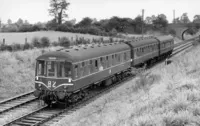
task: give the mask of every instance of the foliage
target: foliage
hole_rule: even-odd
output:
[[[32,48],[31,44],[26,42],[23,47],[23,50],[27,50]]]
[[[13,44],[12,47],[12,51],[18,51],[23,49],[22,45],[15,43],[17,44]]]
[[[46,25],[46,28],[49,30],[55,30],[57,27],[56,19],[55,19],[48,21]]]
[[[76,26],[77,27],[88,27],[92,25],[93,20],[91,18],[87,17],[83,18]]]
[[[183,13],[180,20],[182,24],[183,23],[190,23],[190,21],[188,17],[187,13]]]
[[[59,43],[59,45],[65,47],[69,47],[70,45],[70,40],[66,37],[61,37]]]
[[[153,25],[155,29],[157,29],[166,28],[168,24],[168,22],[166,16],[164,14],[160,14],[155,18],[157,19],[153,20]]]
[[[50,0],[50,5],[51,9],[49,9],[49,14],[53,16],[55,17],[53,18],[57,21],[55,22],[60,25],[61,23],[62,25],[63,18],[68,17],[68,15],[66,13],[67,7],[68,7],[70,3],[69,3],[65,0]]]
[[[49,47],[50,45],[50,39],[47,37],[43,37],[40,39],[41,47]]]
[[[195,15],[193,21],[193,23],[200,23],[200,15]]]
[[[174,29],[170,29],[169,32],[171,35],[175,36],[176,35],[176,31]]]
[[[32,40],[32,44],[34,48],[35,47],[40,48],[41,46],[41,44],[38,37],[34,37]]]

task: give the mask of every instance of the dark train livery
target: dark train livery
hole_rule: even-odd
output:
[[[68,103],[75,102],[80,99],[84,97],[87,93],[87,88],[99,85],[103,85],[107,86],[118,80],[122,78],[131,72],[132,68],[142,67],[145,64],[150,64],[161,58],[165,57],[171,54],[173,50],[174,46],[174,41],[172,36],[160,36],[136,41],[118,42],[115,43],[103,44],[86,45],[83,47],[77,47],[69,49],[63,48],[59,50],[53,52],[49,52],[38,57],[36,62],[35,89],[34,95],[44,100],[47,104],[51,104],[53,102],[59,102]]]

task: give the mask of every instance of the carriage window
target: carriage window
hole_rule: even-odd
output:
[[[64,71],[64,62],[58,62],[57,65],[57,77],[64,77],[65,72]]]
[[[106,56],[106,60],[108,60],[108,56]]]
[[[117,59],[117,54],[115,54],[115,59]]]
[[[95,68],[98,69],[98,60],[95,60]]]
[[[56,65],[55,61],[47,61],[47,68],[48,76],[52,77],[55,76],[55,65]]]
[[[114,55],[112,55],[112,65],[115,65]]]
[[[114,59],[114,55],[112,55],[112,59]]]
[[[120,54],[116,54],[118,55],[117,60],[117,62],[121,62],[121,58]]]
[[[126,51],[124,54],[124,61],[126,61],[127,60]]]
[[[90,60],[89,63],[89,65],[92,65],[92,60]]]
[[[37,75],[40,76],[44,76],[46,74],[45,65],[45,61],[37,61]]]
[[[77,79],[78,76],[78,65],[75,65],[74,68],[74,74]]]
[[[65,77],[71,77],[72,76],[71,67],[71,63],[65,62],[64,66],[65,72]]]
[[[82,67],[86,66],[85,65],[85,62],[82,62]]]
[[[100,57],[100,61],[103,62],[103,57]]]

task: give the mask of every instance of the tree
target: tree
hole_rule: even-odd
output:
[[[142,34],[142,24],[144,27],[144,23],[142,19],[142,16],[138,15],[140,16],[138,16],[134,19],[135,25],[135,32],[140,34],[141,32]]]
[[[8,19],[7,22],[8,25],[11,25],[12,24],[12,20],[10,19]]]
[[[68,17],[68,15],[66,13],[67,7],[71,4],[69,3],[65,0],[50,0],[50,6],[51,8],[49,10],[49,14],[53,16],[55,17],[53,18],[57,21],[55,22],[60,25],[61,23],[62,25],[63,18]]]
[[[176,19],[172,22],[177,24],[180,23],[181,23],[179,16],[178,18],[174,18]]]
[[[20,27],[22,26],[24,22],[23,21],[20,17],[16,23],[17,26]]]
[[[83,18],[77,25],[79,27],[87,27],[91,26],[91,25],[93,21],[91,18],[87,17]]]
[[[193,21],[195,23],[200,23],[200,15],[195,15]]]
[[[54,19],[52,20],[47,22],[46,26],[48,30],[55,30],[57,26],[56,19]]]
[[[1,25],[2,27],[1,18],[0,20],[0,32],[1,30]]]
[[[26,21],[25,19],[24,24],[29,25],[29,23],[27,19]]]
[[[160,14],[155,18],[157,19],[153,20],[153,22],[154,28],[158,29],[162,28],[166,28],[168,24],[168,22],[166,16],[164,14]]]
[[[180,20],[181,20],[182,23],[190,23],[190,21],[188,17],[187,13],[183,13]]]
[[[147,24],[152,24],[152,20],[153,22],[152,17],[148,17],[150,16],[146,17],[145,22]]]

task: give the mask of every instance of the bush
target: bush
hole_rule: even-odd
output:
[[[47,37],[42,37],[40,40],[41,46],[44,47],[49,47],[50,45],[50,39]]]
[[[52,46],[59,46],[60,44],[58,42],[54,41],[53,43],[52,41]]]
[[[174,29],[170,29],[169,32],[171,35],[175,36],[176,35],[176,31]]]
[[[23,47],[23,50],[31,49],[32,48],[31,44],[26,42]]]
[[[26,25],[27,24],[23,24],[23,25],[19,27],[19,32],[29,32],[34,31],[33,28],[33,26],[28,24]]]
[[[41,46],[41,44],[38,37],[34,37],[32,40],[32,44],[34,48],[35,47],[40,48]]]
[[[22,50],[22,46],[19,44],[13,44],[12,47],[12,51],[17,51]]]
[[[66,37],[61,37],[59,43],[59,45],[65,47],[69,47],[70,45],[70,40]]]
[[[11,45],[5,45],[5,50],[12,52],[13,50]]]

